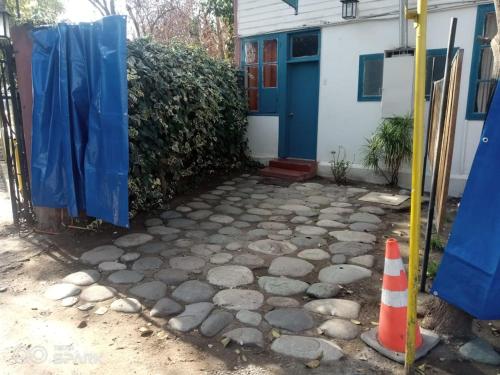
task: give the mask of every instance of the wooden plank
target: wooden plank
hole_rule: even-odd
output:
[[[444,79],[435,82],[433,89],[433,96],[431,104],[430,102],[429,115],[431,118],[429,123],[430,125],[429,139],[428,146],[428,164],[431,170],[435,169],[434,168],[435,155],[437,143],[437,130],[439,126],[439,118],[442,89],[444,83]]]
[[[463,50],[459,50],[456,54],[453,60],[451,69],[450,82],[444,128],[439,165],[439,172],[436,193],[435,220],[435,224],[438,235],[442,229],[443,224],[446,217],[446,205],[448,197],[449,182],[450,178],[453,154],[458,104],[459,99],[463,54]]]

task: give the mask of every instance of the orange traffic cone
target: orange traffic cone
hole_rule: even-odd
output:
[[[384,272],[383,279],[378,332],[378,339],[381,345],[390,350],[403,353],[405,352],[408,289],[407,278],[401,257],[399,247],[397,240],[392,238],[387,240],[386,245]],[[418,324],[416,330],[416,349],[422,345],[422,337]]]

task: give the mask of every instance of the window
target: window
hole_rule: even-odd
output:
[[[263,65],[263,88],[277,88],[277,42],[276,38],[271,40],[264,40]]]
[[[245,86],[247,91],[249,112],[253,114],[273,114],[277,112],[278,86],[278,39],[267,36],[265,37],[259,37],[255,40],[250,40],[243,43],[243,66],[245,74]]]
[[[359,59],[358,97],[358,101],[380,101],[382,96],[383,70],[384,54],[379,54],[361,55]]]
[[[319,51],[319,36],[317,32],[312,33],[292,35],[290,39],[290,58],[301,58],[306,57],[317,56]]]
[[[259,108],[258,103],[258,98],[259,78],[258,69],[259,65],[258,42],[254,41],[245,43],[245,86],[247,90],[248,100],[248,105],[249,111],[258,111]]]
[[[470,120],[484,120],[491,97],[492,96],[496,81],[492,79],[493,61],[493,56],[490,44],[491,39],[497,34],[497,26],[494,5],[492,4],[478,6],[476,22],[475,36],[470,76],[468,97],[467,114],[466,118]]]
[[[425,97],[428,101],[430,98],[430,94],[432,87],[432,82],[437,81],[443,78],[445,70],[447,49],[436,49],[427,51],[426,72],[426,76]]]

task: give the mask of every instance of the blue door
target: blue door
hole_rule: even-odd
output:
[[[318,101],[319,93],[319,61],[309,61],[307,62],[299,62],[289,63],[287,67],[288,72],[287,87],[286,133],[287,143],[287,157],[303,159],[316,160],[317,138]]]

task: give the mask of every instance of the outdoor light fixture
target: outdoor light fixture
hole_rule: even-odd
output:
[[[357,8],[358,0],[341,0],[342,6],[342,18],[347,20],[348,19],[355,19],[357,15]]]
[[[6,39],[10,38],[10,15],[8,11],[6,10],[4,2],[1,2],[0,7],[0,38]]]

